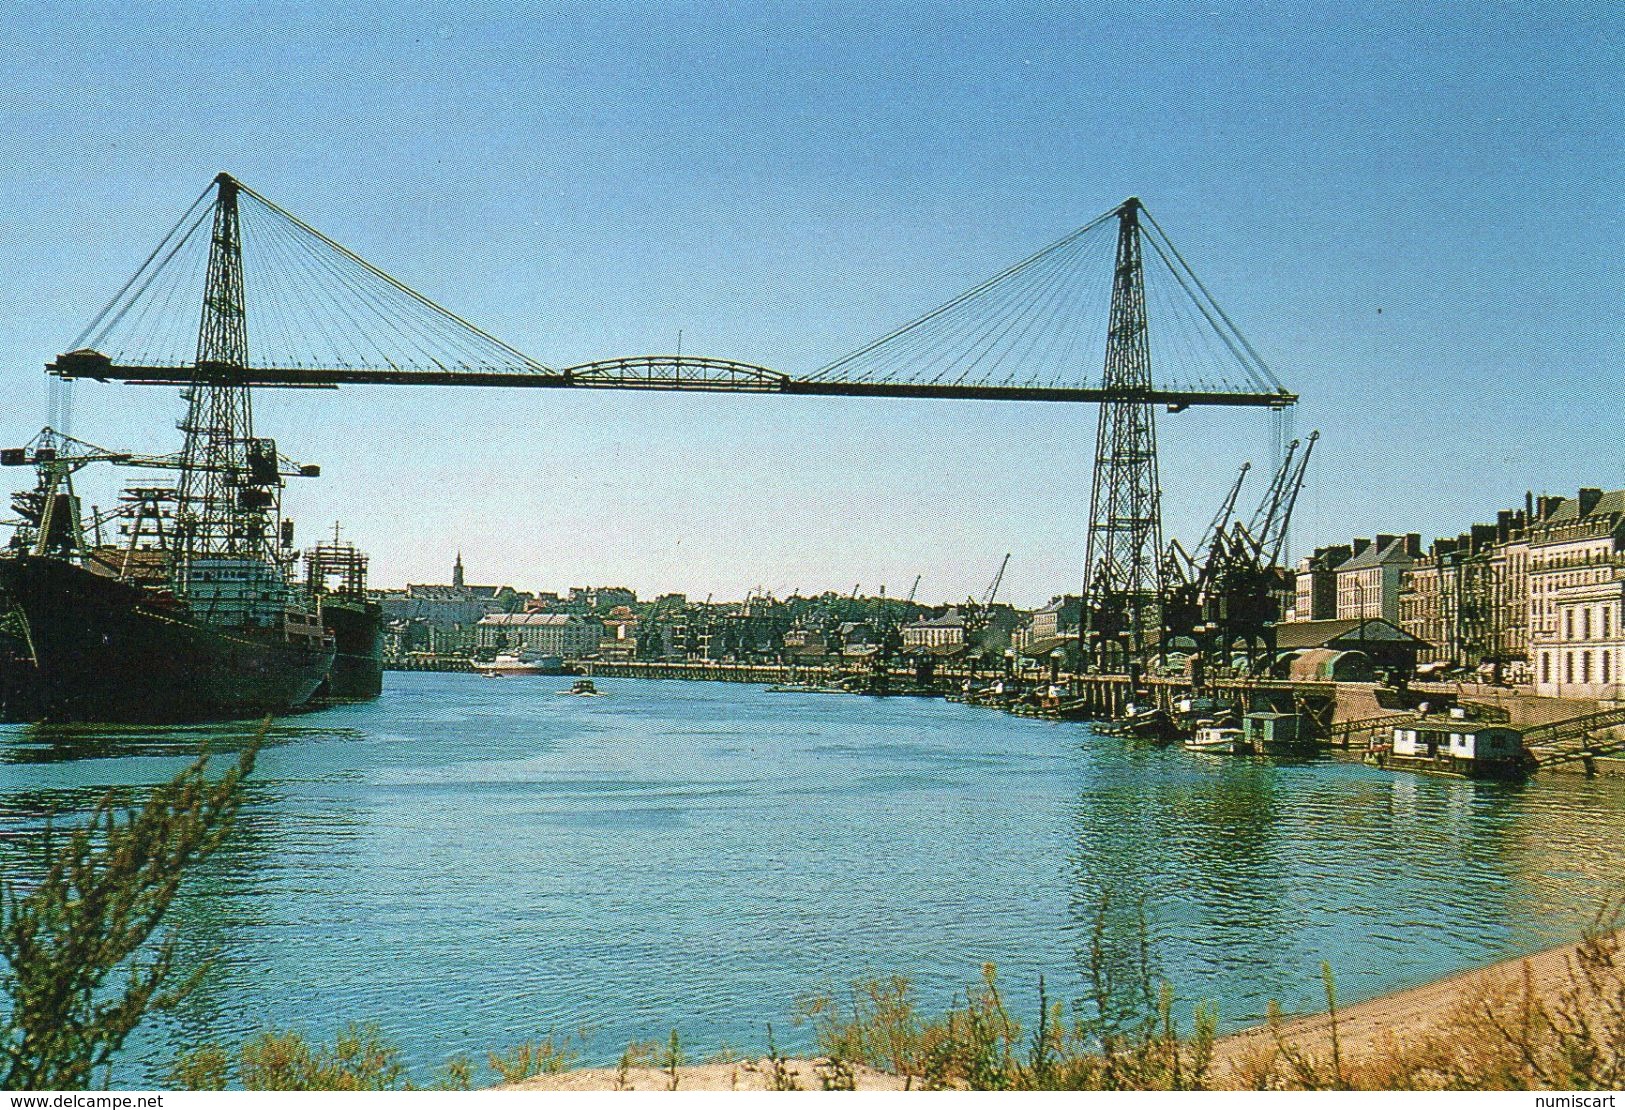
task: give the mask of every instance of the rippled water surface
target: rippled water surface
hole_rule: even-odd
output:
[[[1138,960],[1142,905],[1152,967],[1188,1001],[1215,999],[1228,1026],[1258,1018],[1272,997],[1291,1010],[1315,1007],[1320,960],[1331,961],[1343,998],[1360,999],[1571,938],[1625,868],[1625,781],[1552,775],[1519,787],[1384,773],[1339,760],[1274,765],[1129,746],[1076,724],[1033,721],[937,701],[786,694],[733,684],[600,680],[604,699],[558,697],[567,680],[391,673],[381,702],[292,719],[275,727],[251,785],[251,802],[229,847],[189,885],[171,917],[189,956],[214,955],[213,974],[180,1012],[147,1028],[125,1053],[114,1083],[154,1082],[177,1048],[209,1040],[232,1045],[271,1025],[326,1037],[348,1020],[377,1021],[421,1075],[451,1057],[588,1026],[590,1059],[612,1060],[629,1041],[662,1038],[675,1025],[698,1055],[725,1044],[760,1052],[769,1020],[781,1046],[802,1047],[809,1032],[790,1024],[798,996],[868,973],[910,974],[929,1008],[938,1010],[992,961],[1018,1008],[1029,1007],[1041,972],[1053,996],[1081,997],[1098,905],[1109,895],[1104,934],[1110,957],[1126,966]],[[161,782],[185,764],[203,739],[228,750],[244,733],[237,728],[53,730],[0,726],[0,863],[26,877],[46,813],[80,813],[107,787]]]

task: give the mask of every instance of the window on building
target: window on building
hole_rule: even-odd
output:
[[[1565,628],[1564,639],[1572,641],[1574,638],[1574,611],[1571,609],[1565,611],[1564,615],[1565,619],[1564,628]]]
[[[1574,652],[1564,652],[1564,682],[1572,684],[1574,681]]]
[[[1591,651],[1585,651],[1581,653],[1580,683],[1591,683]]]
[[[1550,653],[1542,653],[1541,657],[1542,667],[1542,682],[1549,684],[1552,680],[1552,662]]]
[[[1588,607],[1581,611],[1582,623],[1582,632],[1581,639],[1589,641],[1591,638],[1591,609]]]
[[[1611,654],[1607,651],[1600,652],[1599,667],[1600,671],[1599,680],[1602,684],[1607,684],[1611,682],[1610,666],[1611,662]]]

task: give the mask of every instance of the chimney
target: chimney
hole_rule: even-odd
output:
[[[1433,542],[1431,553],[1436,560],[1450,555],[1458,550],[1458,539],[1438,538]]]
[[[1526,490],[1525,501],[1525,515],[1526,519],[1534,519],[1534,500],[1532,492]]]
[[[1371,541],[1367,538],[1357,537],[1353,539],[1353,545],[1352,554],[1356,557],[1360,555],[1371,546]]]
[[[1543,521],[1548,520],[1556,510],[1563,503],[1563,498],[1549,495],[1542,495],[1536,499],[1536,519]]]
[[[1495,541],[1500,544],[1506,544],[1511,536],[1514,524],[1514,512],[1510,510],[1500,510],[1497,514]]]
[[[1604,492],[1600,489],[1586,487],[1580,489],[1578,493],[1579,508],[1581,517],[1588,516],[1600,501]]]
[[[1418,533],[1409,533],[1404,538],[1404,550],[1406,554],[1412,558],[1420,558],[1422,551],[1421,535]]]
[[[1503,520],[1494,525],[1484,524],[1473,524],[1471,534],[1471,547],[1474,552],[1482,551],[1498,542],[1504,542],[1506,532]],[[1500,517],[1507,517],[1509,513],[1501,512]]]

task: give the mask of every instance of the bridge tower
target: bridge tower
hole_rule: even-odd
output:
[[[177,497],[177,522],[180,544],[177,580],[183,594],[187,593],[193,560],[226,558],[277,561],[278,458],[274,441],[254,437],[250,388],[242,379],[249,360],[237,181],[223,173],[218,176],[202,308],[192,379],[182,393],[188,407],[179,427],[184,434]]]
[[[1162,537],[1154,407],[1147,399],[1152,386],[1140,229],[1140,201],[1132,196],[1118,208],[1118,238],[1108,324],[1103,385],[1105,399],[1100,403],[1085,563],[1085,608],[1082,646],[1086,659],[1092,655],[1100,670],[1134,670],[1148,643],[1148,634],[1160,624],[1159,607],[1163,594]]]

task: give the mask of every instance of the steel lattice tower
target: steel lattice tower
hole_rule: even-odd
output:
[[[1085,634],[1095,641],[1083,646],[1098,653],[1105,666],[1107,644],[1120,643],[1125,663],[1134,660],[1147,646],[1147,632],[1156,627],[1163,582],[1160,494],[1153,404],[1143,400],[1152,386],[1139,222],[1140,200],[1131,197],[1118,209],[1119,229],[1107,338],[1103,387],[1107,397],[1100,405],[1085,564]]]
[[[276,500],[270,489],[279,483],[274,445],[254,438],[249,386],[236,384],[249,362],[237,182],[224,173],[215,179],[218,187],[193,381],[182,393],[189,407],[179,427],[184,433],[177,513],[181,539],[182,564],[177,569],[184,584],[192,559],[213,557],[275,558],[272,519]]]

